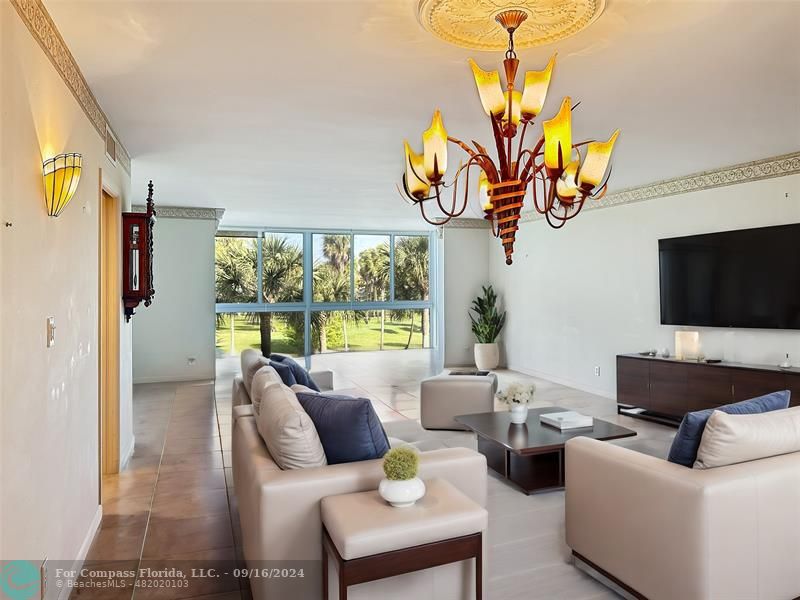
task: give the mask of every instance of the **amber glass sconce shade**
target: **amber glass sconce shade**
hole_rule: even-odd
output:
[[[82,169],[82,155],[77,153],[66,153],[46,160],[43,164],[43,173],[45,193],[45,200],[48,216],[58,217],[72,198],[78,186]]]

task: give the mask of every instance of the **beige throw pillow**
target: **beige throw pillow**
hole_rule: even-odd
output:
[[[268,365],[260,367],[253,377],[250,395],[254,413],[258,414],[260,411],[260,407],[265,390],[270,385],[283,382],[275,369]]]
[[[261,399],[260,411],[256,416],[257,428],[275,462],[283,470],[323,466],[327,464],[324,450],[314,424],[289,387],[276,383],[266,387]]]
[[[269,365],[269,359],[252,349],[247,349],[247,356],[243,353],[241,361],[242,363],[242,376],[245,388],[248,394],[252,396],[252,384],[255,374],[264,366]]]
[[[728,465],[800,451],[800,406],[786,409],[756,414],[728,414],[715,410],[710,417],[703,433],[694,468],[704,469]]]

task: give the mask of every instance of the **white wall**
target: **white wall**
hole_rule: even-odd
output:
[[[215,373],[215,299],[214,276],[214,237],[217,224],[216,220],[171,218],[158,218],[154,232],[154,276],[155,296],[150,307],[140,306],[133,317],[133,378],[135,383],[167,381],[179,381],[214,378]],[[194,365],[189,364],[189,357],[196,359]]]
[[[674,353],[674,326],[660,326],[657,239],[662,238],[794,222],[800,222],[800,174],[784,177],[707,190],[584,213],[560,230],[552,230],[543,221],[524,223],[518,233],[513,266],[505,266],[501,249],[495,240],[489,240],[491,279],[509,312],[504,337],[508,367],[614,398],[616,393],[615,354],[667,347]],[[748,363],[779,364],[787,351],[800,362],[800,331],[737,330],[700,328],[702,346],[706,356]],[[600,377],[594,375],[594,366],[600,366]]]
[[[74,560],[86,548],[99,518],[98,415],[98,265],[100,168],[105,182],[126,200],[130,176],[105,159],[103,140],[9,2],[1,2],[0,13],[0,222],[14,223],[11,227],[0,226],[0,553],[1,559]],[[80,152],[83,156],[83,171],[78,191],[59,218],[48,217],[43,203],[42,159],[63,152]],[[46,317],[56,317],[56,346],[46,348]]]
[[[486,248],[486,240],[491,237],[488,229],[446,228],[444,230],[444,297],[445,345],[445,365],[450,366],[474,365],[473,345],[475,341],[471,329],[468,313],[472,300],[481,293],[481,287],[489,284],[489,256]]]

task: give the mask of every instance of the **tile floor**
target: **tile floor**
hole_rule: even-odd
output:
[[[218,359],[217,380],[175,384],[148,384],[134,386],[135,453],[124,472],[104,479],[103,521],[87,557],[86,567],[133,570],[140,568],[214,568],[231,571],[242,564],[237,506],[230,471],[231,413],[231,379],[238,369],[238,359]],[[568,600],[615,598],[614,594],[569,564],[569,552],[564,543],[563,491],[526,496],[496,476],[490,475],[488,508],[490,515],[487,597],[499,600],[561,598]],[[337,388],[348,388],[371,399],[382,421],[419,417],[419,381],[433,372],[428,351],[316,356],[313,368],[335,368]],[[511,371],[498,371],[501,386],[518,379],[537,382],[537,405],[558,405],[613,421],[637,430],[638,436],[614,443],[663,457],[676,430],[617,415],[614,401]],[[189,588],[146,588],[147,578],[124,577],[126,588],[83,587],[74,590],[71,598],[146,599],[203,598],[207,600],[245,600],[251,597],[246,579],[238,579],[232,575],[212,578],[192,578]]]

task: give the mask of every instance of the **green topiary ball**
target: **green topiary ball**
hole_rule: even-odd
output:
[[[419,456],[415,449],[406,447],[390,449],[384,456],[383,463],[383,470],[388,480],[409,480],[414,478],[417,474],[419,462]]]

